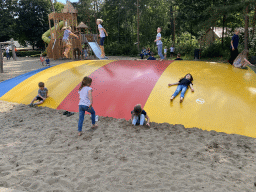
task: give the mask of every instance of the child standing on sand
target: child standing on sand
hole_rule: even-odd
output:
[[[177,89],[176,90],[172,96],[170,100],[173,101],[173,100],[179,93],[181,90],[180,102],[182,102],[184,98],[184,95],[186,91],[188,86],[190,86],[192,92],[194,92],[192,81],[193,81],[193,78],[191,74],[185,74],[187,75],[183,78],[181,78],[179,82],[171,84],[167,84],[169,85],[167,86],[178,85]]]
[[[91,113],[92,124],[92,128],[98,127],[97,126],[95,123],[95,112],[92,106],[93,102],[92,95],[92,88],[90,87],[92,82],[92,80],[91,78],[86,76],[82,81],[78,92],[79,94],[80,101],[79,102],[79,113],[78,132],[79,132],[78,134],[79,136],[82,135],[82,129],[84,118],[85,111]]]
[[[36,105],[42,104],[48,96],[48,89],[44,87],[44,83],[42,82],[41,81],[38,85],[39,87],[38,94],[32,101],[29,106],[32,107]],[[37,99],[38,102],[34,104],[34,103]]]
[[[42,66],[44,66],[44,62],[45,60],[41,52],[40,56],[40,60],[42,64]]]
[[[137,104],[134,108],[133,112],[132,110],[131,112],[132,116],[131,117],[132,124],[135,126],[136,125],[144,125],[145,121],[145,118],[147,118],[147,122],[146,125],[149,126],[150,126],[149,122],[150,122],[149,118],[146,112],[141,108],[141,104]]]
[[[100,41],[101,57],[101,58],[105,58],[104,43],[105,37],[109,35],[108,34],[104,28],[103,28],[101,24],[103,23],[103,20],[101,19],[97,19],[96,23],[98,26]]]
[[[164,57],[162,53],[162,48],[163,44],[162,46],[161,35],[161,28],[159,27],[157,28],[157,32],[156,41],[155,39],[154,43],[155,41],[158,48],[158,54],[160,57],[160,61],[163,61]]]

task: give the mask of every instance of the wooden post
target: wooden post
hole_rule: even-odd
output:
[[[0,42],[0,73],[1,73],[5,72],[3,70],[3,56],[2,49],[2,45]]]
[[[137,43],[138,53],[140,51],[139,48],[140,45],[139,40],[139,0],[137,0],[137,41],[138,45]]]
[[[13,60],[15,60],[16,62],[17,58],[16,60],[16,55],[14,43],[13,38],[11,40],[12,50],[12,52]]]
[[[249,14],[249,7],[247,4],[245,14],[245,30],[244,45],[244,49],[247,49],[248,51],[248,33],[249,19],[248,12]]]
[[[174,26],[173,31],[173,43],[175,48],[175,18],[176,6],[174,6],[174,10],[173,19],[173,26],[174,24],[173,28]]]

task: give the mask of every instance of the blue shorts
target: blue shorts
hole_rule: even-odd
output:
[[[100,40],[100,45],[103,46],[104,46],[104,43],[105,37],[101,37]]]
[[[40,101],[44,101],[43,100],[41,97],[37,96],[36,95],[36,100]]]

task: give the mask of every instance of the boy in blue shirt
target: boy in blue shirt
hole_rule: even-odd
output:
[[[46,57],[46,61],[45,59],[46,63],[46,66],[50,66],[50,61],[49,57]]]
[[[48,96],[48,89],[44,87],[44,83],[42,82],[41,81],[38,85],[39,87],[38,94],[32,101],[29,106],[32,107],[36,105],[42,104]],[[37,99],[38,102],[34,104],[34,103]]]
[[[146,54],[146,50],[143,46],[140,56],[142,60]]]
[[[238,52],[239,36],[238,36],[240,32],[238,31],[240,30],[235,30],[235,33],[232,38],[231,43],[230,49],[231,51],[231,56],[229,60],[229,64],[230,62],[231,66],[238,55],[239,54]]]
[[[153,53],[152,52],[150,57],[149,55],[149,58],[146,60],[156,60],[156,58],[155,58]]]

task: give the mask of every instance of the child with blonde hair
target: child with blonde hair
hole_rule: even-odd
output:
[[[233,65],[234,67],[243,69],[247,69],[247,67],[245,66],[249,65],[253,65],[247,60],[248,58],[249,51],[247,50],[243,50],[236,58],[233,63]]]
[[[62,41],[64,45],[65,50],[63,54],[66,58],[68,58],[68,54],[72,44],[70,43],[69,38],[70,35],[76,37],[78,39],[79,37],[73,33],[71,31],[71,27],[64,27],[61,29],[65,30],[64,33]]]
[[[104,28],[102,26],[103,20],[101,19],[97,19],[96,23],[98,26],[100,41],[101,57],[101,58],[105,58],[104,43],[105,37],[109,35],[108,34]]]
[[[158,54],[160,57],[160,61],[163,61],[164,57],[162,53],[162,47],[163,45],[161,39],[161,28],[159,27],[157,28],[157,32],[156,41],[155,39],[154,43],[155,41],[158,48]]]

